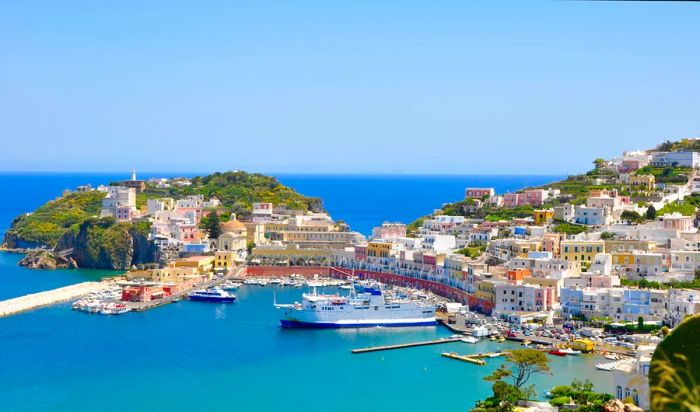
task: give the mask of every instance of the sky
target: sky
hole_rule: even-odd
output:
[[[268,173],[455,174],[563,174],[587,171],[596,157],[611,157],[625,150],[651,147],[664,140],[700,135],[700,2],[494,1],[241,1],[25,1],[0,1],[0,171],[180,171],[203,172],[241,169]]]

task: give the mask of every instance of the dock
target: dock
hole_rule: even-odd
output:
[[[6,300],[0,302],[0,317],[12,316],[20,313],[38,308],[72,300],[88,294],[106,289],[110,285],[100,282],[84,282],[52,290],[30,294],[19,297]]]
[[[482,360],[477,358],[476,356],[468,355],[460,355],[456,353],[450,352],[444,352],[440,355],[444,357],[445,357],[475,364],[480,365],[484,365],[487,363],[486,362]]]
[[[440,344],[451,343],[460,341],[461,338],[445,338],[429,341],[425,341],[392,345],[379,346],[366,348],[356,349],[350,350],[354,354],[365,353],[372,352],[390,350],[407,348]]]

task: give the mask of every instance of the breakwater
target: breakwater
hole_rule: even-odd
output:
[[[85,282],[68,286],[48,291],[40,292],[6,300],[0,302],[0,317],[4,317],[13,315],[34,309],[50,305],[75,299],[88,294],[106,289],[108,285],[102,282]]]

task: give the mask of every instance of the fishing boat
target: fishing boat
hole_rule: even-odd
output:
[[[373,327],[432,326],[436,325],[435,306],[416,301],[387,299],[379,287],[363,287],[362,292],[356,292],[353,287],[349,296],[319,294],[314,286],[312,293],[306,293],[302,295],[302,303],[296,302],[292,304],[279,304],[274,300],[274,307],[284,310],[280,320],[281,326],[287,328],[350,328]]]
[[[460,338],[461,341],[466,343],[475,344],[479,342],[479,339],[471,336],[466,336]]]
[[[201,301],[223,303],[231,303],[235,302],[236,298],[234,294],[229,293],[218,287],[213,287],[213,288],[197,290],[193,292],[188,295],[189,299],[193,301]]]
[[[566,356],[566,353],[561,349],[553,349],[547,352],[551,355],[558,356]]]

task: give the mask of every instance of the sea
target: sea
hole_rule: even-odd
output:
[[[453,343],[373,353],[351,354],[353,348],[436,339],[452,334],[442,326],[415,328],[375,328],[355,330],[288,330],[279,328],[279,312],[271,305],[275,296],[278,302],[300,301],[300,289],[243,285],[237,292],[238,302],[230,305],[183,301],[143,312],[110,317],[72,311],[68,303],[47,307],[0,320],[0,411],[157,411],[202,410],[339,412],[386,411],[464,411],[491,393],[491,384],[482,380],[503,362],[492,358],[483,367],[441,357],[440,352],[453,351],[464,354],[516,348],[514,343],[482,342],[478,344]],[[369,235],[371,228],[385,221],[411,221],[441,206],[442,202],[459,200],[466,186],[488,186],[500,192],[557,180],[561,176],[404,176],[278,175],[280,180],[307,195],[323,197],[324,205],[334,218],[345,220],[353,229]],[[0,173],[0,190],[6,200],[0,211],[0,232],[6,230],[12,219],[60,195],[63,189],[89,183],[93,185],[126,178],[118,174],[28,174]],[[16,265],[21,256],[0,251],[0,300],[116,274],[112,272],[89,270],[29,270]],[[541,396],[550,387],[589,377],[599,391],[612,391],[612,376],[593,367],[603,359],[595,354],[576,357],[550,357],[551,374],[535,376],[532,380]]]

